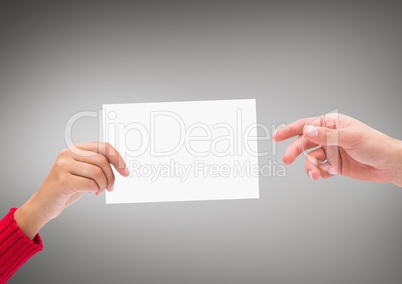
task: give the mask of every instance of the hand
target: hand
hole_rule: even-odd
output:
[[[402,141],[394,139],[376,130],[357,120],[342,114],[334,113],[318,117],[300,119],[278,130],[273,136],[273,140],[279,142],[295,136],[299,136],[287,148],[283,157],[284,164],[291,164],[301,153],[306,153],[305,171],[314,181],[320,177],[327,178],[337,174],[348,176],[354,179],[384,183],[389,181],[402,187]],[[313,149],[308,153],[304,152],[309,149]]]
[[[110,165],[111,163],[121,175],[128,176],[129,172],[120,154],[110,145],[106,143],[94,142],[75,145],[61,151],[54,164],[50,172],[40,188],[23,206],[16,211],[14,216],[17,224],[26,235],[32,239],[45,224],[56,217],[66,208],[78,200],[87,192],[100,195],[105,189],[112,192],[115,178]]]

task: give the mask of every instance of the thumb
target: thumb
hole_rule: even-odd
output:
[[[310,125],[306,125],[303,130],[303,135],[311,141],[319,145],[326,146],[331,146],[348,147],[352,144],[354,139],[353,136],[355,135],[351,135],[347,129],[332,129],[324,127],[318,127]]]

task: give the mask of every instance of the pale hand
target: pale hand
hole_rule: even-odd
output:
[[[360,180],[384,183],[389,182],[402,187],[402,141],[394,139],[382,133],[351,117],[341,114],[332,113],[324,116],[300,119],[278,130],[273,136],[273,140],[279,142],[293,137],[297,137],[286,149],[283,159],[285,164],[290,164],[302,153],[306,153],[305,171],[314,181],[320,177],[325,178],[338,174]],[[307,153],[308,149],[314,149]]]

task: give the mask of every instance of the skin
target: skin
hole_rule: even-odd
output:
[[[48,175],[38,191],[24,204],[15,212],[14,217],[18,226],[28,238],[33,239],[42,227],[51,220],[60,215],[63,210],[77,201],[86,193],[92,193],[98,195],[102,194],[104,190],[113,191],[115,177],[112,170],[111,165],[123,176],[127,177],[129,172],[124,161],[118,152],[110,145],[106,143],[96,142],[75,145],[61,151]]]
[[[328,178],[337,174],[360,180],[383,183],[393,183],[402,187],[402,141],[390,137],[376,130],[357,120],[345,115],[334,113],[318,117],[304,118],[296,121],[278,130],[273,136],[273,140],[278,142],[297,137],[287,148],[283,157],[283,162],[288,165],[294,162],[297,157],[304,153],[306,157],[305,166],[306,173],[314,180],[320,178]]]
[[[273,136],[273,140],[278,142],[297,137],[287,148],[283,157],[284,163],[288,165],[294,162],[297,157],[302,154],[306,155],[305,171],[312,179],[327,178],[337,174],[347,176],[355,179],[383,183],[393,183],[402,187],[402,141],[394,139],[376,130],[357,120],[342,114],[331,114],[322,116],[300,119],[278,130]],[[104,190],[113,191],[114,177],[111,165],[122,175],[127,177],[129,172],[121,156],[113,147],[106,143],[92,142],[73,146],[60,152],[49,174],[38,191],[22,206],[15,213],[14,217],[19,227],[29,238],[33,239],[42,227],[51,220],[57,217],[66,208],[77,201],[86,193],[100,195]]]

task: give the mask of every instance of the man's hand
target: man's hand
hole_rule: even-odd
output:
[[[348,176],[355,179],[384,183],[389,181],[402,187],[402,141],[394,139],[380,132],[353,118],[340,114],[333,113],[325,116],[300,119],[278,130],[273,136],[273,140],[279,142],[296,136],[297,137],[287,148],[283,157],[284,164],[291,164],[301,153],[306,153],[305,170],[310,177],[315,180],[320,177],[327,178],[337,174]],[[313,149],[307,153],[305,152],[309,149]]]

